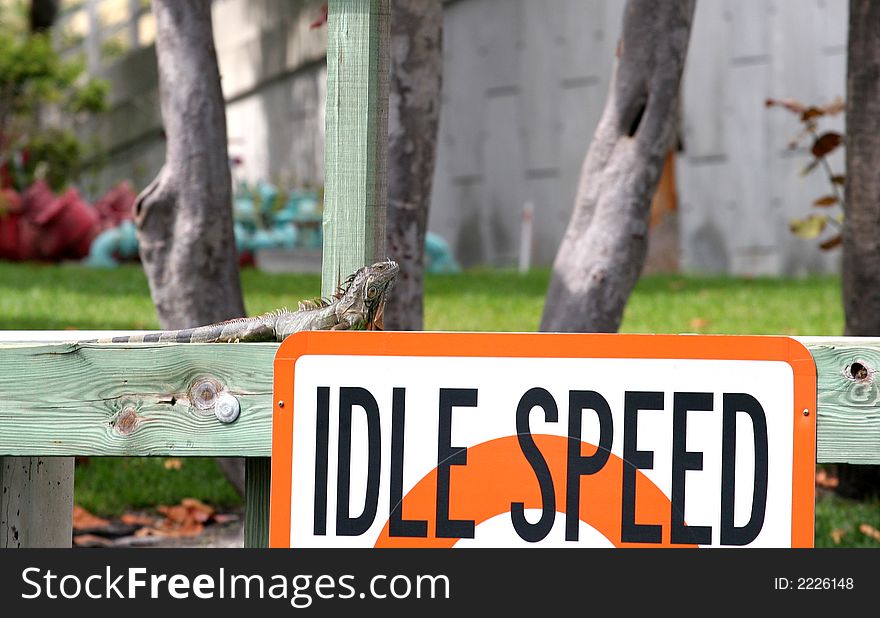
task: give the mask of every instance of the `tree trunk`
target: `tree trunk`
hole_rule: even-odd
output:
[[[384,315],[384,328],[388,330],[423,330],[423,292],[425,239],[436,153],[436,142],[440,107],[442,31],[443,8],[441,0],[394,0],[392,7],[390,53],[391,72],[389,114],[389,136],[388,197],[386,245],[389,257],[399,262],[400,270]]]
[[[685,61],[695,0],[659,3],[648,0],[628,0],[624,12],[623,27],[608,99],[583,165],[572,217],[556,257],[541,324],[541,331],[580,332],[614,332],[619,328],[625,305],[642,269],[647,250],[650,207],[674,133],[679,85]]]
[[[873,337],[880,335],[880,202],[880,78],[880,38],[876,35],[880,29],[880,3],[864,0],[850,0],[849,23],[846,109],[846,172],[842,278],[846,336]],[[840,482],[837,492],[850,497],[862,497],[876,492],[880,486],[880,466],[842,465],[838,469]]]
[[[152,6],[156,21],[156,50],[158,61],[161,111],[167,140],[165,163],[156,179],[139,195],[135,207],[139,251],[162,329],[177,329],[212,323],[245,315],[232,222],[231,179],[228,161],[225,107],[213,38],[210,0],[153,0]],[[244,487],[243,461],[217,460],[241,493]]]
[[[54,23],[58,13],[59,5],[58,0],[31,0],[29,15],[29,23],[30,31],[34,33],[40,32],[44,32],[50,29]]]

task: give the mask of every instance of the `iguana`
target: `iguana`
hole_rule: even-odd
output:
[[[179,330],[162,331],[140,335],[122,336],[93,340],[94,343],[118,343],[161,342],[196,343],[281,341],[294,332],[313,330],[363,330],[376,328],[384,306],[385,296],[399,270],[398,264],[390,259],[360,269],[346,279],[331,297],[299,302],[298,311],[282,309],[254,317],[233,319],[215,324]]]

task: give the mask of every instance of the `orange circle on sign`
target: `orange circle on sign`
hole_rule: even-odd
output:
[[[498,515],[510,512],[511,502],[522,502],[526,508],[541,508],[541,493],[534,471],[523,456],[516,436],[508,436],[470,447],[467,451],[467,466],[451,466],[449,519],[471,519],[478,525]],[[621,504],[624,461],[611,453],[607,462],[597,473],[581,477],[579,519],[593,527],[617,547],[671,547],[669,524],[672,505],[664,493],[640,471],[636,470],[637,524],[662,524],[662,543],[626,543],[621,541],[621,514],[607,506]],[[429,524],[429,538],[390,537],[387,522],[374,547],[422,547],[445,548],[455,546],[459,538],[434,538],[437,473],[436,468],[420,480],[403,499],[405,519],[427,520]],[[534,440],[548,464],[555,491],[557,512],[565,512],[567,453],[569,438],[552,435],[533,435]],[[585,445],[595,450],[597,446],[582,442],[582,453]],[[696,547],[676,543],[675,547]]]

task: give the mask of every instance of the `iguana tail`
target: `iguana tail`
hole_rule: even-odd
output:
[[[81,343],[215,343],[248,341],[249,342],[276,341],[275,322],[278,316],[287,310],[282,310],[255,317],[247,318],[238,318],[214,324],[179,330],[161,331],[139,335],[121,336],[82,341]]]

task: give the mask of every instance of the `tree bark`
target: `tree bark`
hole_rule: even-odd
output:
[[[388,330],[423,330],[424,247],[436,153],[436,143],[439,118],[442,65],[442,27],[443,9],[441,0],[394,0],[392,6],[390,52],[391,72],[389,114],[389,129],[388,204],[386,226],[386,245],[389,257],[397,261],[400,267],[391,298],[385,309],[384,328]]]
[[[880,27],[880,3],[864,0],[850,0],[849,12],[846,113],[846,163],[845,212],[843,239],[842,285],[846,336],[864,337],[880,335],[880,226],[880,39],[876,36]],[[880,486],[880,466],[842,465],[838,468],[839,480],[838,493],[851,497],[862,497],[876,492]]]
[[[210,0],[153,0],[152,6],[156,21],[156,49],[158,64],[161,113],[167,138],[165,163],[156,178],[139,196],[135,204],[135,217],[140,254],[162,329],[177,329],[212,323],[245,315],[233,231],[230,170],[228,163],[225,107],[213,38]],[[244,492],[243,460],[222,460],[217,461],[239,491]]]
[[[606,106],[583,164],[572,217],[555,260],[541,323],[541,331],[578,332],[613,332],[619,329],[625,305],[643,267],[647,250],[650,207],[674,133],[679,85],[685,61],[694,8],[694,0],[660,3],[649,0],[628,0],[624,11],[623,28]]]

